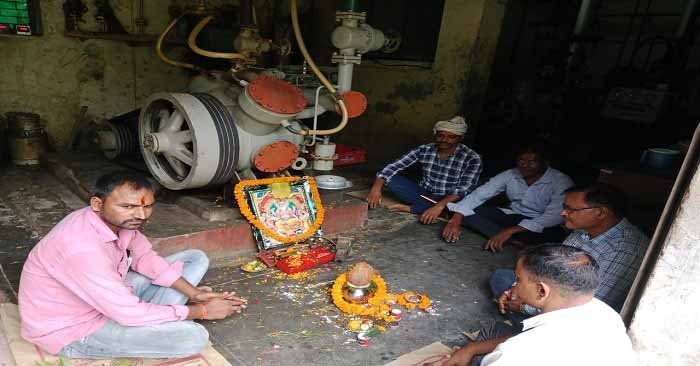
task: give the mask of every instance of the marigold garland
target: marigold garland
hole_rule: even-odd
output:
[[[431,304],[431,301],[427,295],[423,294],[416,293],[412,291],[407,291],[397,296],[397,302],[402,306],[410,310],[412,310],[417,307],[422,310],[425,310],[429,308]],[[408,297],[414,295],[420,296],[421,299],[420,303],[416,304],[407,300]]]
[[[388,322],[393,321],[393,317],[389,316],[390,307],[384,302],[387,295],[386,290],[386,282],[378,275],[374,273],[372,280],[377,288],[372,297],[368,300],[368,304],[355,304],[347,302],[343,297],[342,291],[344,286],[347,281],[347,273],[344,273],[337,277],[334,284],[331,289],[331,295],[334,303],[339,309],[345,313],[359,315],[374,316],[374,317]]]
[[[282,243],[294,243],[302,241],[308,238],[318,230],[323,222],[325,211],[321,203],[317,185],[313,177],[308,176],[306,177],[282,177],[253,180],[245,180],[238,183],[234,189],[234,195],[238,204],[240,211],[246,219],[266,236]],[[312,197],[316,210],[315,220],[307,231],[297,235],[287,237],[283,236],[268,228],[261,222],[257,218],[251,210],[245,197],[244,190],[248,186],[267,185],[277,183],[292,183],[300,181],[305,178],[307,180],[311,189]]]
[[[431,306],[431,301],[428,296],[408,291],[398,295],[387,293],[386,283],[381,276],[374,274],[371,281],[376,285],[377,289],[372,297],[370,297],[367,304],[355,304],[347,302],[343,297],[343,288],[347,281],[347,273],[343,273],[337,277],[331,289],[331,294],[333,302],[339,309],[345,313],[359,315],[372,316],[376,318],[387,322],[391,322],[395,321],[394,316],[390,315],[391,306],[388,304],[394,301],[407,309],[412,310],[417,307],[422,310],[426,310]],[[417,295],[421,296],[421,302],[417,304],[407,301],[405,298],[411,295]]]

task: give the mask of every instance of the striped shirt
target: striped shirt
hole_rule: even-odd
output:
[[[605,232],[592,239],[584,230],[577,230],[571,233],[565,240],[563,244],[578,248],[589,252],[599,264],[601,277],[601,283],[595,295],[597,297],[619,312],[621,309],[645,255],[650,240],[636,227],[626,219],[622,219],[620,222]]]
[[[418,185],[437,196],[442,196],[453,194],[464,196],[475,188],[482,170],[481,157],[474,151],[460,143],[454,152],[449,158],[441,160],[438,155],[438,150],[435,143],[418,146],[396,161],[388,165],[377,174],[377,178],[382,178],[388,183],[393,176],[418,162],[422,165],[422,178]]]

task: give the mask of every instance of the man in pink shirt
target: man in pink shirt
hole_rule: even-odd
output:
[[[94,196],[90,199],[90,206],[71,213],[55,226],[30,252],[21,275],[18,300],[21,319],[21,336],[51,353],[73,358],[151,357],[156,358],[182,357],[198,353],[208,342],[208,331],[192,319],[223,319],[246,308],[247,300],[227,292],[217,293],[206,287],[195,287],[207,271],[209,260],[200,250],[187,250],[165,258],[158,256],[145,236],[137,231],[152,214],[154,202],[153,186],[145,177],[129,172],[115,172],[98,179]]]

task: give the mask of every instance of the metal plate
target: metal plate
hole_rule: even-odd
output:
[[[331,190],[339,190],[349,188],[353,186],[352,182],[351,182],[343,177],[335,175],[321,175],[313,177],[317,184],[318,188],[322,189]]]

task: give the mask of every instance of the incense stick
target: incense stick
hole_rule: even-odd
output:
[[[428,197],[424,195],[418,195],[422,198],[426,200],[435,204],[438,202],[434,200],[429,197]]]

